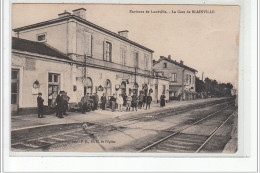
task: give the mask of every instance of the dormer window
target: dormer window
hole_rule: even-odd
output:
[[[46,33],[41,33],[43,34],[38,34],[37,37],[37,41],[41,42],[46,41]]]
[[[167,63],[164,63],[163,66],[163,68],[167,68]]]

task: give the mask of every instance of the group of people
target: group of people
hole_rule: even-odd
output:
[[[66,111],[68,110],[68,103],[70,99],[70,97],[66,94],[68,93],[64,91],[60,91],[56,98],[56,116],[59,118],[64,118],[63,114],[64,115],[67,115]]]
[[[97,94],[98,93],[91,94],[87,93],[86,95],[81,98],[81,109],[83,114],[87,111],[93,110],[91,111],[93,111],[98,109],[99,97]]]
[[[120,111],[124,111],[123,110],[124,105],[126,107],[126,111],[131,111],[131,107],[132,109],[132,111],[137,111],[137,108],[142,109],[140,108],[150,109],[150,106],[152,101],[152,97],[149,93],[148,95],[144,94],[141,93],[138,97],[136,94],[127,94],[129,95],[119,94],[118,98],[114,93],[112,97],[107,98],[105,94],[102,95],[100,100],[101,102],[101,107],[104,111],[108,100],[109,101],[111,109],[112,112],[114,112],[116,108],[117,109]]]
[[[110,107],[112,112],[114,112],[116,108],[117,109],[122,112],[124,106],[126,107],[126,111],[131,111],[131,107],[133,112],[139,110],[136,108],[143,109],[150,109],[152,100],[152,97],[150,93],[146,94],[141,93],[138,97],[135,93],[126,95],[124,94],[119,94],[118,98],[114,93],[113,96],[108,97],[108,99],[104,92],[103,95],[99,98],[97,92],[93,94],[88,93],[81,98],[81,111],[83,114],[87,111],[92,111],[96,110],[100,108],[105,111],[106,106],[109,106],[106,104],[110,104],[109,107]],[[68,109],[68,103],[70,99],[70,98],[65,91],[60,91],[56,98],[55,102],[54,103],[56,110],[56,116],[59,118],[64,118],[63,114],[64,115],[67,115],[66,112]],[[38,107],[38,118],[45,118],[43,115],[43,104],[44,100],[42,98],[42,93],[38,93],[37,101]],[[164,94],[162,94],[160,98],[160,106],[163,107],[165,106],[165,98],[166,98]]]

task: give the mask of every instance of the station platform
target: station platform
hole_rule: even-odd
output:
[[[85,112],[87,113],[83,114],[80,112],[67,112],[68,115],[64,116],[63,120],[58,118],[57,119],[56,114],[47,115],[43,115],[46,117],[44,118],[38,118],[37,114],[26,115],[14,116],[11,117],[11,131],[16,131],[33,128],[48,126],[77,123],[92,122],[101,122],[105,120],[111,119],[123,116],[130,116],[138,114],[150,112],[157,111],[161,109],[176,108],[183,106],[188,106],[194,104],[204,103],[223,99],[227,99],[225,98],[209,98],[205,99],[201,99],[185,101],[170,101],[168,104],[167,102],[165,107],[161,108],[159,103],[155,103],[151,104],[151,109],[147,110],[143,109],[138,109],[138,111],[125,112],[125,106],[123,112],[119,112],[118,110],[112,113],[110,109],[102,110],[101,109],[89,112]]]

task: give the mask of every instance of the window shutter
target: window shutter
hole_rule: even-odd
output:
[[[103,60],[105,60],[105,48],[106,44],[105,46],[105,41],[103,41]]]
[[[109,61],[112,62],[112,43],[110,43],[110,57]]]

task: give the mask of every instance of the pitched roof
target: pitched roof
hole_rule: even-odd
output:
[[[45,43],[33,41],[23,39],[14,37],[12,37],[12,49],[18,50],[20,51],[24,51],[32,53],[36,53],[38,54],[50,56],[58,58],[63,59],[69,60],[69,57],[62,53],[57,50],[49,45]]]
[[[168,58],[164,57],[159,57],[161,58],[152,65],[154,65],[162,61],[163,60],[165,60],[172,63],[176,65],[184,68],[195,72],[199,72],[197,70],[187,66],[178,62]]]
[[[13,29],[14,32],[18,32],[22,31],[39,27],[49,25],[55,23],[61,22],[62,21],[66,21],[69,19],[74,19],[78,21],[94,28],[106,33],[122,40],[134,45],[147,51],[153,53],[154,51],[142,45],[130,40],[129,39],[119,35],[119,34],[116,33],[108,30],[91,22],[90,22],[75,15],[72,14],[62,17],[46,21],[30,25]]]

